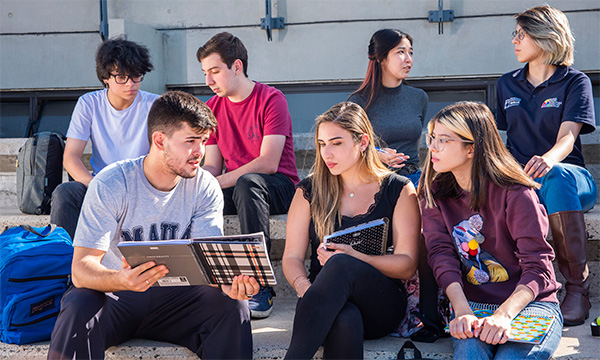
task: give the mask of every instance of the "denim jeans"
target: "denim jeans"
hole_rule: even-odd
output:
[[[406,177],[410,179],[413,184],[415,188],[417,188],[422,172],[419,168],[414,165],[408,164],[408,166],[403,167],[399,169],[395,169],[391,168],[390,169],[398,174]]]
[[[82,183],[75,181],[70,181],[61,184],[55,189],[52,195],[51,205],[50,222],[60,227],[64,228],[73,240],[82,204],[88,187]]]
[[[563,163],[559,163],[554,166],[546,175],[535,180],[542,185],[537,192],[541,202],[546,208],[548,214],[565,211],[588,211],[593,208],[598,194],[596,184],[594,179],[588,170],[583,167],[575,165]]]
[[[514,342],[510,341],[500,345],[494,345],[488,344],[476,338],[460,339],[452,338],[454,349],[454,360],[467,359],[504,359],[508,360],[519,359],[550,359],[558,346],[562,336],[563,320],[559,304],[550,302],[530,302],[525,309],[535,309],[537,314],[546,314],[550,316],[555,316],[556,318],[543,341],[539,345]]]
[[[269,215],[286,214],[288,210],[295,191],[295,187],[292,181],[286,176],[280,173],[276,173],[271,175],[255,173],[250,173],[241,176],[237,181],[235,187],[232,187],[223,189],[224,201],[224,215],[238,215],[240,223],[240,229],[243,234],[258,232],[263,231],[269,253],[271,247]]]
[[[407,177],[410,179],[416,189],[418,186],[419,182],[422,172],[423,171],[419,170],[414,173],[406,176]]]

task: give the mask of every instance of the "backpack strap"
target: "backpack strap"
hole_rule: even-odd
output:
[[[35,234],[42,237],[46,237],[52,233],[56,228],[56,224],[50,224],[47,226],[51,229],[50,230],[47,235],[46,233],[45,235],[39,233],[30,225],[21,225],[22,228],[27,231]]]

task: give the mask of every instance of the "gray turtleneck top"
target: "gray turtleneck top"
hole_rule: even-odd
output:
[[[420,135],[425,124],[428,101],[428,96],[423,90],[402,84],[395,88],[387,88],[382,86],[378,97],[367,113],[373,127],[375,134],[381,138],[387,146],[411,157],[405,162],[418,166],[419,162],[418,153]],[[365,106],[369,98],[356,94],[351,96],[349,100],[361,106]]]

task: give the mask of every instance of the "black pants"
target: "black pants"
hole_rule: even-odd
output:
[[[125,291],[107,294],[93,290],[70,287],[61,301],[61,309],[50,342],[48,359],[103,359],[106,349],[130,339],[141,338],[172,343],[187,347],[203,359],[252,359],[252,341],[249,309],[246,301],[233,300],[216,288],[208,286],[152,288],[142,293]]]
[[[295,187],[292,181],[286,176],[280,173],[276,173],[271,175],[255,173],[242,175],[237,181],[235,187],[232,187],[223,189],[224,199],[224,215],[238,215],[240,223],[241,233],[245,234],[264,231],[267,246],[269,253],[271,248],[269,215],[282,214],[287,213],[295,191]]]
[[[285,359],[311,359],[320,346],[324,345],[324,359],[363,359],[363,340],[382,337],[393,331],[405,314],[407,301],[405,290],[401,284],[387,277],[374,267],[349,255],[340,254],[332,257],[328,260],[309,289],[298,302],[295,315],[291,342]]]
[[[87,186],[82,183],[75,181],[70,181],[61,184],[55,189],[52,195],[50,218],[50,222],[65,229],[73,240],[84,197],[87,191]]]

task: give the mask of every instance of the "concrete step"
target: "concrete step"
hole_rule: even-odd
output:
[[[290,343],[296,299],[292,298],[282,298],[276,297],[273,312],[269,318],[258,320],[252,320],[252,328],[254,348],[253,359],[281,359],[285,354]],[[106,359],[111,360],[137,359],[142,360],[169,359],[190,360],[199,358],[186,348],[163,342],[135,339],[110,348],[106,352]],[[598,346],[599,338],[591,336],[589,320],[583,325],[564,329],[560,344],[554,355],[554,359],[598,359]],[[364,345],[364,359],[396,359],[397,353],[406,339],[389,336],[374,340],[365,340]],[[23,345],[0,344],[0,358],[7,359],[18,359],[41,360],[46,358],[48,342]],[[452,359],[452,343],[450,338],[442,338],[431,344],[423,343],[415,343],[422,353],[423,357],[437,359]],[[595,301],[590,314],[590,318],[600,317],[600,302]],[[322,349],[316,353],[315,359],[322,359]]]

